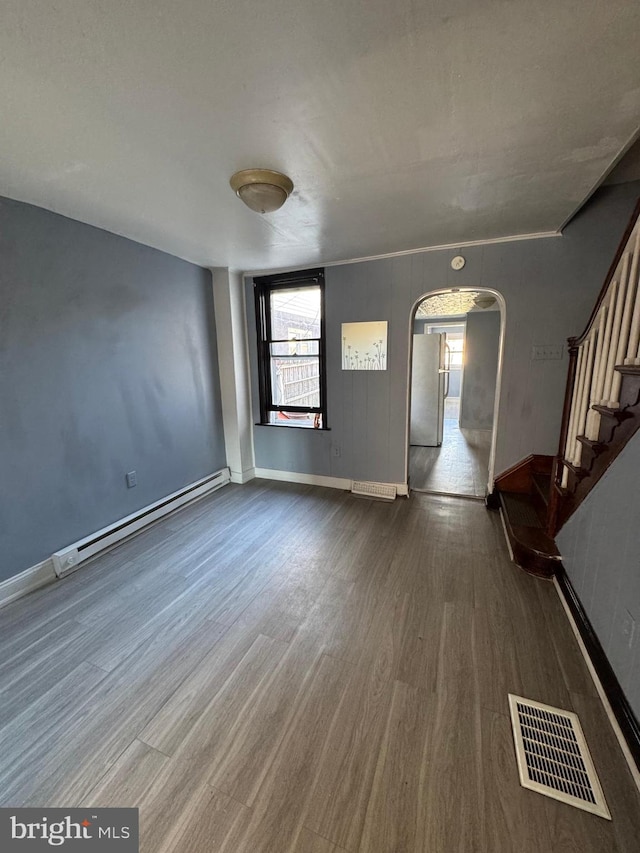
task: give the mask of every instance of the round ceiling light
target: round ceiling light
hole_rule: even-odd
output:
[[[474,301],[474,305],[478,308],[483,310],[488,308],[494,305],[496,301],[495,297],[489,294],[480,293],[475,297]]]
[[[249,169],[235,173],[230,180],[230,185],[239,198],[253,211],[264,214],[276,211],[284,204],[293,189],[293,182],[286,175],[272,170],[262,169]]]

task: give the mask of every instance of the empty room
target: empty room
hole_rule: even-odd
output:
[[[3,0],[0,14],[0,849],[193,853],[635,853],[640,847],[640,210],[640,7],[625,0],[452,2],[144,0]]]

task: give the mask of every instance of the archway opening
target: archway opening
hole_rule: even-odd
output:
[[[407,477],[411,490],[481,499],[492,489],[504,334],[505,310],[503,296],[491,288],[440,288],[426,293],[415,302],[410,319],[409,400],[407,422]]]

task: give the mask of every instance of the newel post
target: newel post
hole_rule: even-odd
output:
[[[578,351],[577,338],[571,337],[567,340],[568,346],[569,361],[558,450],[553,465],[551,489],[549,500],[547,531],[550,536],[554,537],[558,529],[557,523],[559,506],[562,495],[561,485],[563,468],[562,464],[564,457],[568,434],[568,430],[576,377],[576,370]]]

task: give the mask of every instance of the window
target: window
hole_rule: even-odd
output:
[[[452,369],[462,369],[464,360],[464,344],[465,324],[457,322],[448,324],[442,323],[426,323],[426,329],[427,333],[444,333],[447,347],[448,347],[448,366]]]
[[[260,423],[269,425],[326,429],[326,393],[324,303],[324,270],[312,270],[303,272],[255,278],[254,283],[258,340],[258,359],[260,402]]]
[[[450,367],[453,368],[461,369],[463,365],[463,361],[464,341],[461,334],[459,337],[456,335],[447,335],[446,341],[450,348]]]

